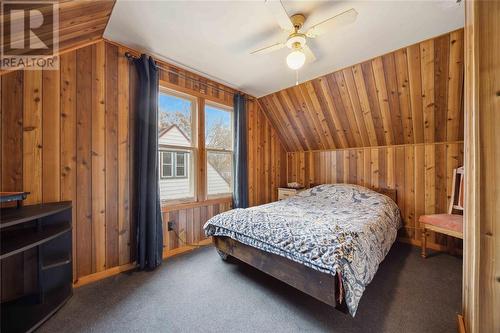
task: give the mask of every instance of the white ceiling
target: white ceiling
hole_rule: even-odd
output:
[[[109,23],[104,34],[105,38],[148,52],[166,60],[258,97],[295,85],[295,72],[287,68],[285,58],[290,51],[286,48],[267,55],[250,55],[250,51],[284,40],[287,36],[280,29],[264,1],[137,1],[117,0]],[[325,34],[314,40],[308,40],[308,44],[318,57],[314,63],[306,63],[299,73],[299,81],[306,81],[322,75],[443,33],[463,27],[464,23],[464,4],[455,4],[455,0],[431,1],[373,1],[284,1],[284,6],[288,14],[303,13],[308,17],[304,29],[348,8],[355,8],[359,14],[356,22]]]

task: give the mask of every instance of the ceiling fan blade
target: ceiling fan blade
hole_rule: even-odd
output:
[[[290,19],[281,1],[279,0],[266,0],[266,5],[269,9],[281,28],[286,31],[292,31],[294,28],[293,24]]]
[[[281,49],[287,45],[283,43],[277,43],[260,49],[259,49],[252,52],[250,54],[254,55],[257,54],[267,54],[278,50]]]
[[[312,62],[316,61],[316,57],[310,48],[306,45],[304,45],[302,49],[304,54],[305,54],[307,62]]]
[[[355,21],[358,15],[358,13],[355,9],[351,8],[351,9],[345,11],[341,13],[323,21],[313,26],[306,32],[306,36],[310,38],[315,38],[337,27],[347,25]]]

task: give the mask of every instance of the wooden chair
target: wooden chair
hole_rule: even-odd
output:
[[[426,258],[426,245],[427,231],[429,230],[458,238],[463,239],[463,184],[464,167],[454,169],[453,175],[451,200],[447,214],[437,214],[420,216],[419,221],[423,230],[422,231],[422,241],[421,254],[422,258]]]

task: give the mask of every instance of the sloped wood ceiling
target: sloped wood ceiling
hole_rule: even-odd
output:
[[[276,129],[287,151],[300,151],[381,146],[421,143],[448,142],[463,140],[463,28],[438,37],[410,46],[278,92],[259,98],[259,102]]]
[[[63,51],[101,39],[109,19],[116,0],[101,0],[97,1],[85,0],[58,0],[59,16],[59,25],[58,29],[59,35],[59,50]],[[52,8],[49,4],[45,7],[38,8],[43,12],[51,12]],[[2,12],[2,20],[6,20],[10,21],[10,17],[4,17]],[[52,33],[48,31],[41,33]]]

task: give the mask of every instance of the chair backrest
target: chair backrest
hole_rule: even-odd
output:
[[[456,213],[463,214],[464,207],[463,209],[464,199],[464,168],[463,166],[453,170],[452,188],[450,204],[448,213],[451,214]]]

